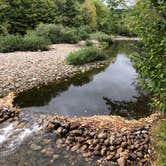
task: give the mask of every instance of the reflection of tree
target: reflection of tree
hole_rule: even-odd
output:
[[[109,55],[115,57],[116,57],[118,53],[120,54],[124,54],[129,55],[135,51],[137,43],[139,42],[135,41],[128,41],[124,40],[126,41],[115,41],[114,44],[110,45],[112,46],[110,47],[105,50],[108,54]]]
[[[114,101],[110,99],[106,98],[108,97],[103,97],[104,100],[106,104],[108,109],[110,110],[110,114],[113,115],[119,115],[123,117],[126,117],[130,119],[139,119],[139,118],[148,116],[152,113],[152,109],[150,108],[149,101],[150,100],[148,96],[142,95],[143,96],[135,97],[135,101]]]
[[[72,85],[77,86],[81,86],[90,82],[96,74],[104,70],[107,66],[106,64],[105,66],[98,69],[95,69],[89,72],[84,73],[76,75],[75,77],[67,79],[67,81],[55,82],[49,84],[44,86],[42,86],[39,88],[36,87],[30,90],[28,90],[18,94],[14,101],[14,105],[16,105],[22,108],[27,107],[36,106],[40,106],[47,105],[50,101],[53,97],[54,98],[62,93],[62,92],[67,91],[71,84]]]

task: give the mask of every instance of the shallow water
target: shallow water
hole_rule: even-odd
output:
[[[71,79],[64,81],[61,83],[52,83],[47,86],[45,86],[20,93],[15,100],[15,105],[19,106],[24,110],[28,110],[34,113],[51,114],[55,114],[62,115],[70,117],[89,116],[98,115],[120,115],[126,117],[130,119],[143,117],[147,116],[151,113],[150,109],[148,105],[148,96],[137,87],[135,81],[137,77],[137,74],[128,56],[132,52],[132,48],[135,43],[131,42],[119,41],[121,42],[117,42],[107,51],[110,55],[115,57],[115,62],[105,66],[100,69],[97,69],[91,72],[81,74]]]

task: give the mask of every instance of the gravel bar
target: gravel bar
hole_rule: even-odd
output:
[[[40,52],[42,51],[32,52],[22,52],[4,53],[0,53],[0,96],[2,96],[6,95],[11,92],[20,92],[24,90],[27,90],[40,85],[47,84],[52,81],[59,80],[61,80],[67,77],[70,77],[81,71],[88,71],[91,69],[100,65],[105,62],[102,62],[94,63],[81,66],[76,66],[68,65],[65,61],[65,57],[71,52],[78,50],[81,46],[78,44],[56,44],[50,46],[50,50],[48,51]]]

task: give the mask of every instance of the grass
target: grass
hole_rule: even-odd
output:
[[[66,60],[68,64],[75,65],[82,65],[88,63],[97,61],[102,60],[104,60],[108,58],[108,56],[101,50],[94,47],[86,47],[84,48],[83,48],[75,52],[70,53],[67,57]]]
[[[155,165],[160,166],[166,166],[166,116],[165,119],[163,119],[159,122],[158,123],[153,130],[152,135],[154,142],[156,146],[156,149],[158,153],[158,157],[157,164]]]

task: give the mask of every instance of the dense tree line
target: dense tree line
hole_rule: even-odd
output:
[[[100,0],[0,0],[0,34],[5,34],[8,32],[13,34],[17,33],[21,34],[25,34],[27,30],[31,30],[35,28],[38,24],[43,23],[61,24],[65,26],[74,27],[79,27],[84,26],[88,27],[92,31],[102,31],[106,33],[118,33],[118,28],[117,28],[119,20],[119,11],[114,9],[117,4],[113,1],[110,6],[107,5]]]

